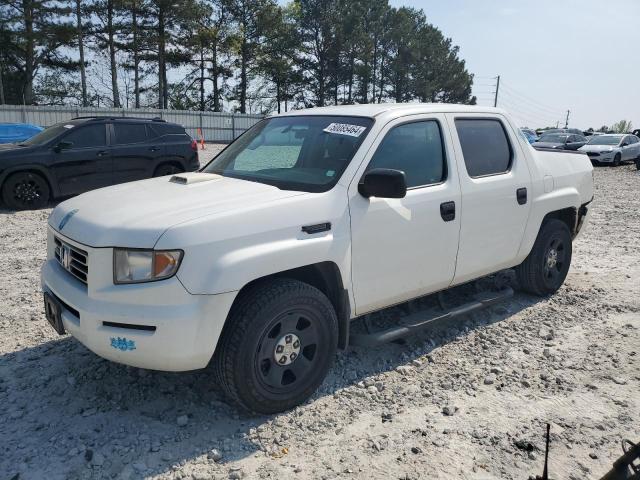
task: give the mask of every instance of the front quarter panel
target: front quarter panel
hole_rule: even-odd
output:
[[[339,268],[345,289],[350,282],[350,246],[349,223],[346,190],[339,185],[326,193],[312,193],[286,198],[279,201],[226,214],[213,215],[174,226],[164,233],[155,246],[156,249],[180,248],[184,250],[184,258],[177,275],[187,290],[193,294],[215,294],[239,290],[250,282],[268,275],[299,267],[327,261],[334,262]],[[301,226],[331,222],[330,231],[314,234],[303,233]]]

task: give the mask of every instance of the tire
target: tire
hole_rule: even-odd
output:
[[[533,247],[531,251],[523,263],[516,267],[516,273],[521,289],[529,293],[542,296],[554,293],[562,286],[569,270],[572,254],[572,241],[569,229],[565,223],[556,219],[551,219],[543,222]]]
[[[177,174],[182,173],[185,171],[177,165],[173,164],[160,164],[154,172],[153,177],[158,177]]]
[[[612,166],[617,167],[620,165],[621,159],[621,155],[622,154],[618,153],[614,156],[614,160]]]
[[[338,338],[338,322],[334,308],[326,296],[313,286],[293,279],[281,278],[259,283],[250,288],[236,301],[228,318],[213,359],[213,368],[218,381],[227,397],[244,409],[252,413],[270,414],[287,410],[300,404],[310,397],[323,381],[335,357]]]
[[[636,169],[639,170],[640,170],[640,158],[639,158],[635,160]]]
[[[46,180],[39,174],[32,172],[18,172],[9,176],[2,187],[2,197],[5,204],[8,208],[15,210],[34,209],[38,209],[46,207],[50,199],[50,189]]]

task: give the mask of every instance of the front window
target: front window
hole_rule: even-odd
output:
[[[20,145],[32,146],[33,145],[41,145],[47,143],[61,134],[71,129],[75,128],[86,121],[84,120],[69,120],[71,121],[62,122],[51,126],[25,141],[20,143]]]
[[[333,187],[337,182],[366,136],[373,122],[371,118],[339,116],[286,116],[263,120],[254,126],[231,144],[204,168],[203,172],[269,184],[281,189],[311,192],[323,192]]]
[[[621,136],[611,136],[597,135],[599,136],[594,136],[589,140],[588,145],[608,145],[617,146],[621,142],[622,138]]]

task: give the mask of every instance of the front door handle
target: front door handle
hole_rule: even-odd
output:
[[[100,157],[102,157],[108,155],[108,151],[99,151],[98,153],[97,151],[97,156]]]
[[[150,147],[149,150],[150,151],[154,152],[159,150],[159,148],[157,147]]]
[[[445,202],[440,205],[440,213],[442,218],[446,223],[455,219],[455,202],[449,201],[450,202]]]
[[[522,187],[524,188],[520,188],[516,190],[517,197],[517,201],[519,205],[523,205],[527,203],[527,188]]]

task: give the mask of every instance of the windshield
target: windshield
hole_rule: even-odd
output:
[[[541,138],[539,140],[540,142],[561,143],[565,143],[566,140],[568,136],[567,134],[543,134]]]
[[[25,141],[21,142],[20,145],[25,145],[29,146],[36,145],[40,145],[48,142],[67,130],[76,126],[81,122],[70,120],[72,121],[62,122],[49,127]]]
[[[622,139],[622,136],[611,136],[597,135],[599,136],[594,136],[589,140],[588,145],[618,145]]]
[[[373,122],[371,118],[339,116],[286,116],[263,120],[254,126],[226,148],[201,171],[273,185],[282,189],[315,192],[327,191],[335,185],[367,134]]]

